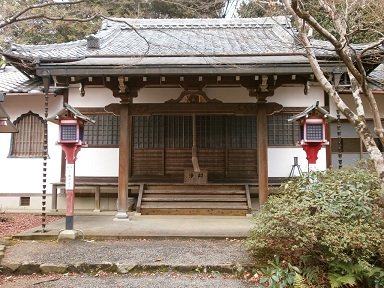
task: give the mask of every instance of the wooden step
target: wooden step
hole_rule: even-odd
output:
[[[223,194],[236,195],[243,195],[245,191],[235,190],[189,190],[191,189],[183,190],[182,189],[176,190],[168,190],[162,189],[164,190],[144,190],[145,194],[151,193],[152,194],[194,194],[192,195],[199,194],[213,194],[218,195]]]
[[[192,202],[196,201],[209,202],[244,202],[246,201],[245,197],[243,198],[230,198],[210,197],[186,197],[178,195],[177,196],[169,197],[151,197],[146,195],[142,197],[142,202],[150,202],[148,201],[155,202]]]
[[[174,208],[183,209],[202,209],[200,208],[209,209],[247,209],[247,205],[243,204],[227,203],[217,203],[195,202],[168,202],[164,203],[154,202],[147,202],[141,206],[142,209],[146,208],[157,209],[176,209]]]
[[[141,185],[137,207],[137,212],[146,215],[245,215],[251,211],[250,203],[249,190],[245,185],[167,185],[162,184],[158,185]]]
[[[244,216],[246,215],[244,211],[244,209],[238,210],[226,209],[228,210],[218,209],[145,209],[143,213],[140,214],[145,215],[196,215],[217,216]]]

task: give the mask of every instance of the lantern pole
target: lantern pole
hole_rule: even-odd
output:
[[[77,158],[77,154],[82,147],[74,143],[69,143],[61,146],[66,156],[66,180],[65,184],[66,194],[66,212],[65,231],[64,231],[66,235],[71,235],[72,233],[75,238],[78,232],[74,230],[74,209],[75,187],[75,162]]]
[[[61,230],[59,234],[59,239],[76,239],[78,234],[79,230],[74,229],[74,212],[75,190],[75,164],[78,152],[80,151],[82,147],[89,147],[84,140],[84,125],[86,122],[94,124],[96,121],[82,114],[77,110],[66,103],[63,103],[64,109],[57,114],[51,121],[59,125],[59,140],[56,144],[61,146],[66,156],[66,178],[65,182],[66,198],[66,212],[65,229]]]

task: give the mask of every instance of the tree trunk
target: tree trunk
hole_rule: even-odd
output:
[[[298,30],[299,35],[305,48],[311,67],[317,79],[326,93],[331,97],[339,110],[350,122],[355,128],[367,151],[371,160],[373,161],[376,172],[380,180],[382,193],[384,196],[384,158],[375,141],[373,135],[369,129],[366,122],[364,109],[360,94],[360,88],[369,95],[364,94],[368,99],[372,113],[374,113],[375,127],[375,131],[382,141],[383,139],[381,121],[378,125],[377,120],[379,113],[373,94],[369,94],[370,90],[368,87],[367,79],[361,75],[354,65],[348,49],[348,45],[344,45],[318,23],[314,18],[299,7],[297,0],[292,0],[291,4],[288,0],[284,0],[285,5],[291,12],[295,20]],[[307,23],[323,36],[334,46],[335,50],[348,69],[352,87],[352,95],[355,101],[355,106],[356,112],[346,105],[338,93],[337,89],[323,73],[315,55],[314,50],[307,36],[305,26]],[[341,36],[345,34],[344,28],[339,22],[338,31]]]

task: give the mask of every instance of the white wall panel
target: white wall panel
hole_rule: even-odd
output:
[[[320,105],[324,105],[324,93],[322,88],[318,86],[310,86],[308,95],[304,94],[304,86],[292,87],[280,87],[275,90],[275,95],[266,99],[270,102],[276,102],[286,107],[308,107],[314,104],[318,101]]]
[[[118,148],[82,148],[78,155],[76,163],[76,176],[103,176],[107,177],[112,176],[118,176],[118,171],[119,161],[118,163],[119,152]]]
[[[304,172],[308,172],[308,162],[306,158],[306,154],[304,150],[300,147],[294,148],[268,148],[268,171],[269,177],[288,177],[291,171],[292,167],[294,163],[294,157],[298,157],[298,163],[303,173]],[[316,163],[316,170],[326,170],[326,149],[323,147],[318,153],[318,159]],[[294,171],[297,173],[297,170]]]

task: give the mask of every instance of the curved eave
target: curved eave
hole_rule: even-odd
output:
[[[55,76],[99,76],[140,75],[222,75],[276,74],[278,75],[303,74],[313,74],[312,70],[306,57],[302,55],[269,55],[267,56],[250,56],[228,57],[163,57],[141,58],[110,58],[108,57],[88,58],[78,61],[67,63],[40,63],[35,70],[38,76],[44,71],[49,71],[50,75]],[[336,66],[344,66],[338,62],[332,61],[323,61],[322,66],[325,72],[332,72]]]

